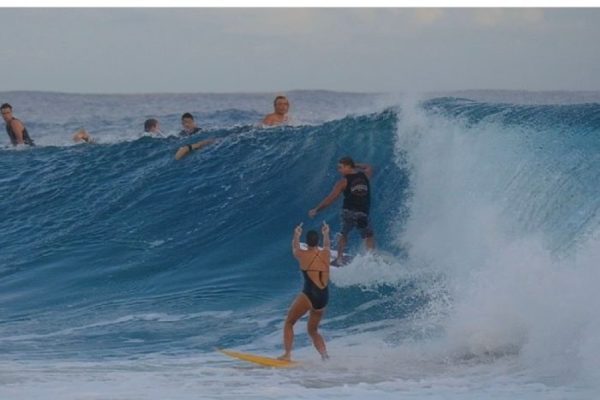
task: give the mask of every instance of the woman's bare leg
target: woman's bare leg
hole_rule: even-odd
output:
[[[312,340],[315,347],[320,354],[323,360],[329,359],[327,352],[325,342],[323,338],[318,331],[319,324],[324,314],[325,308],[318,310],[312,310],[311,309],[307,326],[308,333]]]
[[[279,359],[284,360],[291,360],[291,354],[294,338],[293,326],[305,313],[311,309],[311,304],[307,297],[302,293],[296,297],[290,308],[285,322],[283,331],[284,353]]]

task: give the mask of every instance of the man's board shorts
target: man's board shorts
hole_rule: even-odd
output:
[[[373,231],[370,222],[369,215],[363,212],[346,209],[343,209],[341,215],[342,225],[341,234],[347,236],[354,228],[358,229],[360,234],[363,239],[368,238],[373,236]]]

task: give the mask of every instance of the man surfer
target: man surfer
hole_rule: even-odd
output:
[[[302,223],[295,228],[292,243],[292,250],[294,257],[298,260],[300,269],[304,278],[304,286],[302,291],[296,298],[289,310],[285,322],[283,332],[284,354],[278,359],[290,361],[294,335],[293,326],[304,315],[309,311],[309,317],[307,325],[307,331],[312,340],[314,346],[320,354],[323,360],[328,359],[325,342],[318,330],[319,325],[324,314],[329,299],[328,282],[329,284],[330,249],[329,227],[324,221],[321,230],[323,238],[323,248],[319,250],[319,234],[313,230],[308,231],[306,237],[308,248],[304,251],[300,246],[300,237],[302,233]]]
[[[346,245],[349,232],[357,228],[365,242],[367,249],[371,250],[375,248],[374,234],[369,220],[370,200],[370,179],[373,173],[372,167],[368,164],[359,164],[354,162],[352,158],[348,157],[344,157],[339,160],[337,167],[338,172],[342,175],[342,179],[337,182],[328,196],[314,208],[309,211],[309,217],[314,218],[318,212],[324,209],[330,205],[343,193],[344,197],[343,207],[341,215],[342,225],[341,233],[338,242],[338,256],[332,265],[343,265],[343,253]]]

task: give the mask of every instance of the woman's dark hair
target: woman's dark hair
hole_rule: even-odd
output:
[[[311,230],[307,232],[306,237],[306,242],[309,247],[315,247],[318,245],[319,241],[319,236],[316,230]]]

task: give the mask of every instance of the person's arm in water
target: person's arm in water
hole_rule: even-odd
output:
[[[337,182],[329,195],[317,206],[309,211],[309,218],[315,218],[316,214],[330,205],[338,198],[341,193],[345,190],[347,183],[345,178]]]
[[[330,231],[329,225],[324,221],[323,222],[322,230],[323,242],[323,250],[325,250],[329,251],[331,245],[329,233]]]
[[[362,171],[370,179],[373,174],[373,169],[371,165],[370,164],[362,163],[356,163],[355,165],[356,169],[358,169]]]
[[[297,225],[294,231],[292,242],[292,250],[293,254],[297,259],[300,249],[300,239],[302,232],[302,227],[303,223],[302,222],[298,225]]]
[[[21,121],[17,120],[18,119],[13,119],[10,123],[12,130],[14,133],[17,144],[24,144],[24,126]]]
[[[175,155],[175,159],[178,160],[188,155],[193,151],[201,149],[215,142],[215,139],[208,139],[195,143],[186,145],[179,148]]]

